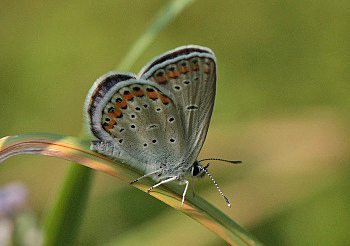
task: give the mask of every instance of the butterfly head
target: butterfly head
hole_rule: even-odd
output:
[[[243,162],[239,161],[234,161],[222,159],[214,158],[208,158],[198,161],[196,160],[192,166],[191,169],[191,173],[193,177],[203,178],[206,173],[209,177],[210,177],[216,187],[221,195],[224,199],[230,208],[231,206],[230,202],[228,199],[222,192],[217,183],[212,176],[208,171],[209,163],[205,166],[203,167],[201,164],[202,161],[213,160],[217,160],[231,163],[235,164],[239,164]]]
[[[196,160],[192,166],[191,169],[191,173],[193,177],[202,178],[204,177],[207,172],[206,173],[208,166],[209,168],[209,163],[205,166],[203,167],[200,162]]]

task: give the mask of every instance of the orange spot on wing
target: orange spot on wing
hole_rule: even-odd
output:
[[[156,78],[156,81],[159,83],[164,83],[168,80],[167,76],[160,76]]]
[[[185,74],[185,73],[189,72],[189,68],[187,67],[181,67],[180,72]]]
[[[115,104],[116,108],[125,108],[127,105],[127,100],[124,98],[123,97],[123,101],[119,103],[117,103]]]
[[[179,74],[179,72],[177,71],[169,71],[168,74],[169,77],[172,78],[177,78]]]
[[[116,121],[110,121],[108,126],[105,127],[106,130],[111,130],[116,123]]]
[[[126,100],[130,101],[131,100],[133,99],[134,95],[130,93],[131,94],[123,95],[123,101]]]
[[[124,109],[127,107],[127,101],[129,101],[133,99],[134,95],[130,93],[131,94],[123,95],[123,99],[122,102],[118,103],[115,104],[116,108],[119,109],[121,108]]]
[[[204,72],[208,74],[209,74],[210,70],[209,68],[205,68]]]
[[[164,95],[160,95],[160,98],[163,103],[166,104],[170,103],[170,99],[166,96]]]
[[[155,99],[159,98],[159,96],[157,92],[153,91],[151,92],[147,92],[147,96],[151,99]]]
[[[122,115],[122,111],[118,108],[116,108],[115,112],[111,113],[108,113],[108,116],[112,118],[118,118]]]
[[[135,96],[140,97],[141,97],[145,94],[143,90],[138,90],[140,91],[134,91],[132,92]]]
[[[197,71],[199,70],[199,66],[197,65],[193,65],[192,68],[192,70]]]

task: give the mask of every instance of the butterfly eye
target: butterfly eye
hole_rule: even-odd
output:
[[[198,165],[194,165],[192,169],[192,174],[193,176],[197,176],[200,172],[200,169]]]

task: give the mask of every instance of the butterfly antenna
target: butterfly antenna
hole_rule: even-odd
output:
[[[213,160],[221,161],[235,164],[239,164],[243,162],[241,161],[229,160],[218,158],[205,158],[207,159],[203,159],[198,162],[200,162],[204,161]]]
[[[228,205],[230,208],[231,206],[231,204],[229,200],[223,193],[219,187],[217,183],[212,176],[207,170],[208,166],[209,168],[209,163],[204,167],[203,168],[203,169],[205,172],[211,179],[215,185],[221,195],[224,199]]]

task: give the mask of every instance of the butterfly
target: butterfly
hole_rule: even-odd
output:
[[[131,166],[142,172],[143,176],[130,183],[134,183],[145,177],[150,177],[157,183],[149,188],[148,192],[159,185],[170,182],[176,182],[185,186],[182,198],[182,207],[184,203],[189,184],[188,177],[201,177],[208,174],[229,206],[229,201],[207,170],[209,165],[202,167],[201,161],[214,159],[212,158],[198,161],[197,158],[205,140],[212,115],[216,92],[217,71],[215,54],[208,48],[194,45],[189,45],[176,48],[153,59],[140,71],[139,75],[122,72],[110,72],[102,76],[94,83],[87,96],[84,107],[88,131],[94,139],[91,143],[91,149],[110,158]],[[228,161],[234,163],[240,163],[240,161]]]

